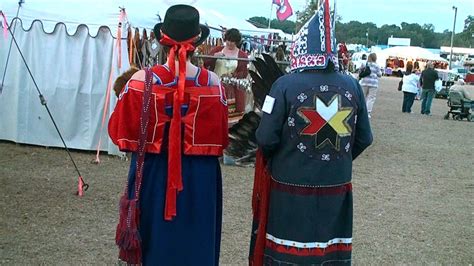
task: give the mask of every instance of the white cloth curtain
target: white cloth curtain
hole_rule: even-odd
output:
[[[34,77],[38,86],[46,100],[49,108],[69,148],[87,150],[96,150],[100,135],[102,138],[102,144],[100,150],[113,154],[119,154],[117,147],[108,139],[107,128],[108,119],[116,103],[116,98],[113,91],[110,96],[110,102],[104,127],[101,132],[102,117],[110,71],[113,65],[112,75],[114,80],[120,73],[129,68],[126,40],[122,40],[122,68],[118,69],[114,54],[115,40],[112,36],[109,29],[105,27],[99,29],[95,37],[90,36],[87,26],[79,26],[75,34],[69,35],[64,24],[57,24],[55,30],[49,34],[44,32],[41,22],[36,20],[26,32],[22,27],[19,19],[16,24],[15,37]],[[55,147],[64,147],[48,115],[45,107],[41,105],[36,88],[17,49],[13,43],[2,94],[0,94],[0,139],[21,143]],[[3,78],[3,73],[6,63],[11,37],[5,38],[1,35],[0,40],[0,78]]]

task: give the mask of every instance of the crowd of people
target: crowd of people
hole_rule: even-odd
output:
[[[402,113],[413,113],[412,108],[414,101],[418,99],[421,100],[421,108],[420,113],[423,115],[431,116],[431,107],[433,99],[436,94],[435,83],[437,80],[441,80],[441,77],[436,69],[437,62],[429,61],[407,61],[406,66],[403,60],[392,59],[386,61],[395,62],[406,69],[402,74],[402,78],[399,83],[398,90],[403,92],[402,109]],[[369,119],[371,117],[373,108],[375,102],[378,86],[378,81],[382,74],[381,67],[376,63],[377,57],[375,53],[372,53],[368,55],[366,63],[360,67],[358,73],[360,81],[359,82],[363,90],[366,101]],[[363,73],[366,68],[370,69],[369,73],[366,77]]]

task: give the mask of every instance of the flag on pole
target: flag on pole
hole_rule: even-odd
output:
[[[8,37],[8,26],[7,19],[5,15],[1,10],[0,13],[0,17],[1,15],[0,21],[0,25],[2,25],[4,37],[6,40]]]
[[[283,21],[290,17],[292,14],[293,16],[293,11],[291,6],[289,2],[289,0],[273,0],[273,4],[277,5],[278,7],[276,11],[276,14],[279,21]]]

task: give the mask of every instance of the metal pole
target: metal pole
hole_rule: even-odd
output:
[[[273,1],[271,4],[270,14],[268,24],[268,29],[272,28],[271,27],[271,21],[273,10]]]
[[[451,8],[454,9],[455,13],[454,18],[453,29],[451,39],[451,45],[450,56],[449,65],[449,69],[452,69],[452,65],[453,49],[454,40],[455,28],[457,13],[457,8],[458,7],[454,6]]]
[[[367,42],[366,46],[368,50],[369,48],[369,28],[366,33],[366,38]]]

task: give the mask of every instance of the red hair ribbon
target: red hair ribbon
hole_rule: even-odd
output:
[[[175,60],[176,52],[178,52],[178,62],[179,66],[178,87],[173,96],[173,116],[170,123],[168,153],[168,174],[164,218],[169,221],[177,214],[176,205],[177,197],[177,193],[183,190],[182,176],[181,153],[182,148],[181,141],[182,132],[181,119],[181,106],[183,102],[186,76],[186,60],[187,52],[195,50],[194,42],[196,37],[183,41],[179,42],[172,39],[167,35],[162,33],[162,38],[160,39],[160,43],[171,47],[168,59],[168,64],[173,75],[175,75]]]

